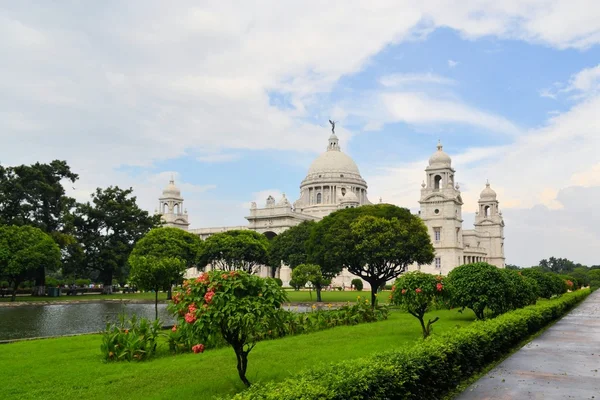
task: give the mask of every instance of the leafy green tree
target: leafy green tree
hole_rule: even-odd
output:
[[[207,338],[217,335],[222,336],[225,341],[230,344],[236,354],[239,377],[246,386],[251,386],[246,376],[249,353],[261,339],[274,336],[274,332],[283,329],[284,315],[281,305],[287,300],[285,292],[273,279],[266,279],[241,271],[224,271],[214,270],[203,274],[198,279],[185,281],[183,290],[174,294],[170,309],[180,316],[179,325],[189,325],[194,332],[193,337]],[[192,347],[194,352],[203,352],[204,343],[199,343]]]
[[[290,228],[272,239],[269,251],[269,263],[273,269],[273,275],[277,267],[278,269],[282,262],[287,265],[292,269],[301,264],[308,263],[308,251],[307,246],[310,235],[316,224],[314,221],[304,221],[298,225]]]
[[[508,309],[509,300],[507,298],[507,293],[510,289],[510,285],[506,277],[499,268],[484,262],[480,262],[463,265],[455,268],[448,274],[447,282],[451,295],[451,302],[453,306],[472,309],[478,319],[483,320],[485,316],[484,312],[487,307],[496,315],[497,315]]]
[[[588,275],[590,280],[589,284],[592,290],[596,290],[596,289],[600,288],[600,269],[594,269],[589,271]]]
[[[308,283],[308,279],[307,281],[304,276],[302,276],[302,280],[298,278],[294,279],[293,277],[289,282],[290,286],[295,290],[298,291]]]
[[[69,231],[69,215],[75,204],[75,200],[67,195],[62,183],[67,182],[73,183],[78,179],[78,175],[73,173],[65,161],[55,160],[47,164],[38,163],[31,165],[23,165],[5,168],[0,166],[0,224],[9,225],[27,225],[36,227],[51,235],[62,250],[63,262],[67,261],[70,254],[68,248],[74,244],[74,240]],[[33,294],[41,296],[45,294],[45,278],[48,266],[39,265],[34,275],[35,283]]]
[[[569,274],[573,277],[579,282],[581,286],[588,286],[590,282],[589,272],[588,268],[584,267],[577,267],[573,269],[573,271]]]
[[[130,270],[130,280],[142,290],[153,290],[155,294],[155,319],[158,319],[158,291],[170,289],[173,280],[181,276],[186,271],[186,265],[185,261],[179,258],[166,256],[162,257],[157,257],[150,255],[135,255],[131,254],[129,258]]]
[[[535,279],[525,276],[518,270],[500,269],[500,271],[505,277],[508,285],[507,288],[506,297],[507,301],[504,308],[499,312],[503,313],[507,311],[524,307],[528,305],[535,304],[540,294],[540,290],[537,282]]]
[[[537,282],[539,291],[539,297],[550,299],[554,294],[554,286],[550,277],[552,273],[550,272],[542,272],[542,268],[524,268],[521,272],[523,276],[525,276],[533,279]]]
[[[351,284],[357,291],[362,291],[363,289],[363,284],[362,280],[357,278],[358,279],[352,279]]]
[[[551,257],[548,259],[544,259],[540,261],[539,266],[543,268],[548,269],[553,272],[559,274],[569,273],[574,270],[574,268],[583,266],[581,264],[577,264],[572,261],[565,258],[559,258]]]
[[[4,277],[8,282],[12,283],[13,291],[11,301],[14,301],[16,297],[16,290],[21,282],[36,272],[40,265],[53,269],[59,267],[61,255],[60,249],[51,237],[38,228],[27,226],[0,226],[0,276]]]
[[[397,305],[419,320],[422,330],[423,338],[427,338],[431,332],[432,324],[438,321],[440,317],[431,318],[425,325],[424,316],[432,306],[444,300],[447,296],[447,290],[445,287],[442,276],[437,276],[416,271],[412,271],[404,274],[397,278],[392,288],[391,303]]]
[[[197,265],[203,244],[202,240],[196,235],[178,228],[168,227],[159,227],[151,230],[138,241],[136,242],[131,254],[138,256],[152,256],[158,258],[176,258],[182,260],[187,269]],[[173,277],[173,282],[182,280],[182,274]],[[168,299],[171,299],[171,285],[168,285]]]
[[[251,273],[257,272],[259,267],[268,263],[268,252],[270,244],[269,240],[263,235],[251,230],[233,230],[215,234],[206,239],[200,254],[198,265],[201,269],[210,264],[214,269],[231,271],[234,270],[241,270]]]
[[[411,214],[409,210],[386,204],[378,204],[345,209],[330,214],[317,223],[313,231],[308,245],[311,262],[320,265],[326,276],[337,275],[344,266],[352,273],[367,281],[371,287],[371,305],[375,307],[377,290],[388,281],[407,271],[409,264],[426,264],[433,261],[434,251],[427,229],[419,217]]]
[[[331,284],[331,279],[323,276],[320,266],[312,264],[301,264],[292,269],[292,279],[298,282],[310,282],[315,289],[317,298],[317,302],[322,302],[321,295],[322,288],[327,285]]]
[[[123,189],[111,186],[105,189],[98,188],[92,196],[92,202],[77,205],[73,218],[74,234],[81,248],[82,264],[84,268],[97,271],[104,286],[103,293],[108,294],[112,293],[112,283],[114,277],[125,279],[128,267],[127,261],[135,243],[153,228],[160,226],[161,222],[159,214],[153,216],[138,207],[136,197],[132,195],[133,189]]]
[[[505,268],[509,270],[519,270],[522,268],[518,266],[517,265],[507,264],[506,264]]]

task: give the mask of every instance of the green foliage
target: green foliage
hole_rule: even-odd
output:
[[[440,275],[437,276],[416,271],[403,274],[397,280],[392,288],[391,299],[391,303],[399,306],[419,320],[422,330],[423,338],[427,338],[431,332],[432,324],[438,321],[438,317],[431,319],[425,324],[423,317],[433,307],[438,303],[442,303],[448,297],[447,290],[444,285],[444,278]]]
[[[283,281],[279,278],[273,278],[277,284],[278,286],[282,287],[283,285]]]
[[[186,264],[184,260],[176,257],[157,257],[150,255],[132,255],[129,257],[130,271],[130,281],[142,290],[153,290],[155,293],[155,319],[158,319],[158,291],[169,289],[172,281],[180,277],[186,271]]]
[[[548,299],[555,295],[554,288],[551,277],[550,279],[551,274],[542,272],[540,269],[532,268],[524,268],[521,272],[523,276],[525,276],[533,279],[537,282],[539,291],[539,297]]]
[[[539,262],[539,266],[545,270],[549,272],[553,272],[559,274],[564,274],[569,273],[576,268],[586,267],[565,258],[559,258],[551,257],[548,259],[544,259]]]
[[[323,287],[331,283],[331,279],[324,276],[321,270],[320,266],[312,264],[301,264],[292,269],[292,279],[296,282],[305,282],[305,284],[308,282],[312,284],[316,291],[317,297],[317,302],[321,302],[321,291]]]
[[[131,254],[137,256],[152,256],[156,258],[177,258],[183,261],[187,268],[197,264],[203,244],[201,239],[196,235],[178,228],[168,227],[161,227],[152,229],[136,242]]]
[[[12,283],[13,289],[12,301],[15,301],[16,290],[21,282],[32,275],[41,268],[55,269],[60,266],[61,253],[59,247],[50,236],[42,231],[41,229],[29,226],[0,226],[0,276]]]
[[[266,279],[240,271],[224,271],[214,270],[203,274],[197,279],[184,282],[184,288],[173,296],[173,303],[169,308],[179,316],[178,325],[190,324],[195,337],[209,339],[219,335],[231,345],[236,355],[238,371],[241,380],[249,387],[250,383],[246,378],[247,362],[247,355],[262,338],[282,328],[284,313],[280,306],[286,301],[286,293],[271,279]]]
[[[160,225],[160,216],[156,215],[151,216],[148,212],[139,208],[131,188],[125,190],[112,186],[105,189],[98,188],[92,196],[92,202],[78,205],[73,217],[74,235],[78,242],[80,249],[77,253],[79,258],[78,262],[85,269],[89,269],[97,272],[101,281],[104,285],[105,294],[111,292],[113,277],[124,279],[128,274],[128,258],[136,242],[140,239],[151,229]]]
[[[549,302],[509,312],[491,320],[476,322],[467,327],[431,337],[417,346],[375,354],[362,359],[336,363],[301,372],[283,381],[255,385],[246,391],[238,394],[233,398],[239,400],[288,400],[317,398],[326,400],[365,399],[421,399],[425,400],[442,398],[463,380],[499,358],[520,342],[564,314],[588,295],[590,291],[578,291]]]
[[[289,282],[290,286],[296,290],[297,291],[301,288],[305,287],[307,280],[301,280],[292,278]]]
[[[481,320],[485,318],[484,312],[487,307],[496,315],[500,314],[509,308],[509,300],[507,297],[507,292],[509,288],[509,283],[504,273],[498,268],[489,264],[480,262],[476,263],[466,264],[453,269],[448,275],[448,287],[452,295],[451,300],[451,304],[456,307],[468,308],[474,311],[477,318]]]
[[[500,312],[505,312],[530,305],[535,304],[539,296],[540,290],[537,281],[534,279],[523,275],[520,271],[505,269],[501,269],[500,271],[506,279],[507,284],[506,295],[506,300],[505,306]]]
[[[363,281],[360,279],[352,279],[351,284],[355,290],[360,291],[364,290],[363,289]]]
[[[80,279],[76,279],[75,281],[75,285],[79,287],[87,287],[91,282],[91,280],[89,279],[82,278]]]
[[[292,268],[308,262],[308,254],[307,245],[310,235],[316,224],[314,221],[304,221],[298,225],[290,228],[272,239],[269,251],[269,265],[276,268],[279,267],[282,262]]]
[[[210,264],[216,269],[229,271],[240,270],[250,273],[256,272],[259,266],[268,264],[268,252],[270,244],[269,240],[263,235],[251,230],[233,230],[215,234],[206,239],[200,253],[198,266],[204,268]]]
[[[579,282],[580,286],[587,286],[590,284],[590,280],[589,271],[591,271],[584,267],[578,267],[573,269],[573,270],[569,275],[576,279]]]
[[[430,263],[434,257],[434,250],[427,230],[422,220],[407,209],[385,204],[378,204],[340,210],[327,216],[317,223],[311,235],[308,245],[311,261],[321,266],[324,274],[328,276],[336,276],[344,266],[352,273],[362,278],[370,284],[372,305],[375,306],[377,290],[389,280],[396,278],[413,263],[422,264]]]
[[[600,269],[594,269],[589,271],[588,275],[589,275],[590,282],[589,284],[593,291],[599,288],[600,288]]]
[[[161,323],[158,319],[152,322],[145,318],[137,318],[135,314],[126,322],[124,314],[120,314],[118,323],[107,323],[107,327],[102,333],[101,353],[106,361],[141,361],[152,357],[156,352],[159,336],[165,335],[161,333]]]

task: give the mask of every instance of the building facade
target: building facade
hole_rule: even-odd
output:
[[[437,151],[430,157],[421,191],[419,215],[427,226],[435,249],[435,261],[429,265],[414,265],[409,269],[444,275],[460,264],[484,260],[503,269],[505,263],[504,252],[503,220],[495,193],[488,183],[481,193],[476,214],[474,230],[463,230],[462,209],[463,203],[450,158],[443,150],[442,145],[438,144]],[[269,195],[261,208],[253,201],[247,219],[249,225],[193,229],[189,230],[204,240],[213,234],[236,229],[251,229],[271,238],[304,221],[311,220],[318,221],[335,210],[371,204],[367,196],[368,187],[355,162],[341,150],[337,136],[332,132],[325,152],[313,161],[304,180],[300,183],[300,196],[292,205],[284,195],[278,200]],[[187,211],[183,210],[183,199],[172,178],[159,200],[160,208],[156,212],[161,214],[167,226],[173,226],[188,230],[189,225]],[[349,287],[355,276],[345,270],[334,280],[333,285]],[[283,264],[277,274],[286,286],[291,278],[291,270]],[[198,271],[190,268],[185,277],[192,278],[198,275]],[[270,269],[263,267],[259,273],[267,277]],[[365,288],[370,286],[365,282]]]

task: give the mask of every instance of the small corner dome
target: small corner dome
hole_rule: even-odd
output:
[[[348,190],[341,200],[340,203],[357,203],[359,202],[358,198],[354,192]]]
[[[441,143],[438,143],[437,147],[437,151],[429,158],[429,166],[451,166],[451,159],[449,155],[443,151],[443,147]]]
[[[486,183],[486,187],[483,190],[480,195],[480,199],[485,200],[496,200],[497,195],[495,191],[491,188],[489,183]]]
[[[181,193],[180,189],[175,185],[173,177],[172,176],[168,184],[163,191],[163,196],[171,196],[180,197]]]

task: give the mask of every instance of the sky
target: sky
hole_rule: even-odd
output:
[[[595,209],[600,199],[600,2],[593,0],[534,0],[312,1],[194,1],[122,0],[49,2],[0,0],[0,163],[6,166],[63,159],[81,178],[68,191],[80,201],[87,201],[96,187],[133,187],[140,206],[152,213],[172,173],[183,193],[192,228],[244,224],[251,200],[263,205],[268,195],[298,199],[299,185],[312,161],[325,150],[330,130],[328,119],[334,119],[342,150],[355,160],[369,186],[369,198],[406,207],[416,212],[425,168],[440,139],[451,158],[462,193],[465,228],[472,224],[477,201],[487,179],[497,193],[505,221],[506,262],[523,266],[536,265],[540,259],[556,256],[591,265],[600,263],[600,213]]]

